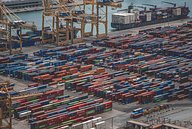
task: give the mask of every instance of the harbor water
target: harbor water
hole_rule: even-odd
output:
[[[174,5],[165,4],[160,0],[124,0],[124,2],[122,4],[122,8],[120,9],[115,9],[109,8],[109,13],[108,17],[109,21],[108,28],[109,31],[114,31],[112,30],[110,22],[111,24],[112,13],[117,12],[117,10],[126,9],[127,9],[130,4],[133,3],[135,5],[141,5],[142,7],[142,4],[153,4],[158,6],[156,7],[169,7]],[[41,29],[42,23],[42,11],[34,11],[32,12],[28,12],[18,13],[18,16],[22,18],[22,19],[26,21],[33,22],[37,25],[38,29]],[[164,1],[172,2],[177,4],[177,6],[183,6],[184,4],[185,1],[186,3],[186,5],[190,8],[191,12],[190,12],[189,16],[192,16],[192,0],[166,0]],[[46,26],[50,26],[51,28],[51,19],[46,19]],[[104,27],[102,24],[99,29],[101,33],[104,32]],[[90,31],[90,27],[88,24],[86,27],[86,31]],[[77,27],[79,26],[77,25],[76,25]],[[91,13],[91,10],[90,11]]]

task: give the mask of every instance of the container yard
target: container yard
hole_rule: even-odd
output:
[[[42,30],[37,30],[36,26],[20,19],[4,5],[0,3],[0,11],[4,14],[0,19],[0,24],[6,26],[12,32],[16,31],[17,35],[13,35],[1,28],[0,35],[2,41],[1,48],[5,47],[0,53],[0,129],[106,129],[192,129],[192,59],[192,19],[174,21],[167,24],[163,23],[155,25],[149,25],[143,27],[113,32],[108,34],[107,29],[107,18],[103,21],[93,21],[99,14],[95,16],[87,14],[85,10],[72,10],[66,6],[64,11],[64,3],[47,3],[46,8],[44,5],[46,1],[43,0],[43,13]],[[101,11],[100,8],[106,7],[105,14],[107,16],[108,7],[120,8],[120,1],[99,1],[93,2],[87,1],[82,5],[93,5],[99,8],[95,11]],[[105,33],[101,34],[99,30],[99,25],[96,25],[97,29],[96,35],[92,32],[85,32],[83,26],[89,22],[82,21],[89,15],[93,20],[90,24],[103,23],[106,27]],[[114,13],[112,22],[133,23],[136,16],[129,12],[127,13]],[[48,29],[45,25],[46,17],[52,17],[52,22]],[[181,9],[175,7],[173,13],[180,14],[185,6]],[[6,23],[4,15],[13,18],[18,22],[10,19]],[[146,20],[150,21],[152,16],[151,14],[146,14]],[[81,32],[81,38],[75,36],[77,32]],[[69,4],[72,6],[81,8],[82,4],[78,5]],[[31,30],[23,34],[21,31],[26,29]],[[77,23],[81,23],[81,28],[76,27]],[[53,10],[51,4],[56,5]],[[164,2],[170,4],[174,3]]]

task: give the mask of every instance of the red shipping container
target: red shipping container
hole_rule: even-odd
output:
[[[39,83],[31,83],[33,84],[29,84],[28,87],[35,87],[39,86]]]

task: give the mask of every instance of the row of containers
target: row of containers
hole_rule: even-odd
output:
[[[166,79],[175,80],[179,82],[191,81],[191,64],[192,60],[190,59],[176,57],[166,56],[161,56],[157,54],[150,54],[138,52],[129,52],[122,50],[117,50],[113,49],[111,50],[106,50],[105,52],[101,52],[85,56],[81,56],[76,57],[75,61],[78,63],[84,62],[86,64],[94,64],[95,66],[99,66],[107,68],[111,68],[117,70],[127,70],[132,72],[136,72],[141,74],[146,73],[150,75],[154,75],[161,78]],[[62,57],[58,57],[59,59]]]
[[[4,73],[13,77],[30,81],[37,82],[29,86],[31,87],[26,90],[22,91],[22,93],[25,91],[29,93],[38,86],[43,83],[47,85],[40,86],[38,90],[41,89],[42,92],[46,92],[42,89],[45,87],[47,88],[51,86],[55,86],[64,87],[68,90],[75,90],[79,92],[83,92],[91,94],[100,97],[115,101],[121,102],[125,104],[133,102],[145,103],[154,102],[165,100],[170,100],[186,98],[188,97],[188,94],[191,87],[191,83],[188,77],[185,82],[187,83],[176,85],[171,79],[168,81],[164,81],[163,79],[151,77],[142,74],[134,73],[129,72],[129,70],[122,70],[124,71],[119,70],[114,72],[109,72],[104,68],[99,67],[95,67],[92,65],[82,65],[75,63],[65,63],[64,66],[61,62],[59,66],[54,66],[54,60],[49,60],[49,64],[47,67],[44,63],[33,66],[35,65],[22,66],[22,70],[17,64],[16,66],[12,65],[13,66],[4,69]],[[183,77],[184,74],[187,77],[191,73],[183,73],[176,78]],[[164,65],[160,67],[166,68]],[[156,56],[155,59],[159,59]],[[23,63],[26,61],[22,61],[22,65]],[[149,60],[151,58],[148,56]],[[10,94],[15,94],[14,92]]]
[[[103,39],[99,39],[95,40],[92,44],[98,46],[110,47],[112,48],[131,49],[143,52],[154,53],[163,54],[161,55],[166,55],[189,58],[191,59],[192,57],[192,42],[191,44],[192,38],[192,22],[187,22],[189,23],[178,26],[159,27],[157,28],[144,30],[140,31],[140,33],[135,36],[121,36],[111,37]]]
[[[139,52],[134,52],[122,50],[114,49],[98,48],[89,46],[85,44],[80,44],[78,45],[73,45],[65,47],[59,47],[54,49],[46,50],[41,50],[34,53],[35,57],[28,57],[27,55],[23,54],[7,57],[9,63],[3,63],[2,66],[3,74],[8,75],[15,78],[23,79],[23,80],[36,82],[40,84],[59,85],[65,85],[66,89],[81,91],[92,93],[98,96],[102,97],[96,91],[89,90],[89,87],[95,86],[93,82],[97,82],[98,78],[102,78],[102,81],[107,85],[106,90],[110,94],[114,92],[118,92],[118,90],[124,88],[129,88],[121,93],[130,93],[129,86],[133,87],[135,86],[125,84],[121,87],[116,88],[114,84],[112,87],[110,83],[115,84],[113,80],[117,78],[130,77],[134,77],[138,78],[142,77],[146,79],[137,82],[142,84],[139,89],[135,88],[130,90],[141,90],[145,89],[149,92],[154,90],[147,89],[150,87],[143,88],[142,83],[147,82],[147,85],[151,85],[152,80],[157,80],[154,78],[150,79],[149,77],[143,75],[143,74],[150,75],[167,80],[169,80],[180,83],[188,82],[189,84],[188,89],[191,85],[191,75],[192,71],[191,66],[192,60],[190,59],[176,57],[157,55],[159,54],[150,54]],[[118,71],[115,73],[110,72],[106,72],[105,68],[100,68],[102,67],[111,68]],[[80,79],[77,86],[72,83],[70,87],[70,80],[74,81]],[[120,97],[116,97],[124,103],[129,103]],[[124,79],[125,83],[131,83],[126,79]],[[83,62],[89,65],[83,65],[79,63]],[[140,74],[130,74],[130,72],[135,72]],[[160,81],[156,84],[160,83],[159,85],[164,81],[160,79]],[[138,100],[132,96],[132,101]],[[151,98],[160,94],[155,93]],[[96,66],[102,66],[100,67],[94,67],[92,64]],[[109,85],[105,80],[106,81],[110,81]],[[94,87],[102,87],[97,85]],[[103,88],[101,92],[105,91]],[[119,95],[114,94],[115,97]],[[103,97],[108,99],[108,94],[107,97]],[[145,99],[144,102],[140,102],[145,104]],[[172,95],[172,92],[168,93]],[[106,79],[103,78],[106,76]],[[70,63],[70,61],[74,61]],[[120,71],[123,70],[124,72]]]
[[[104,101],[104,99],[97,99],[89,98],[87,94],[83,94],[77,97],[64,94],[64,90],[59,90],[51,87],[47,85],[42,85],[34,87],[31,85],[27,88],[18,92],[13,92],[13,88],[14,84],[7,81],[0,80],[0,87],[1,89],[0,94],[0,98],[4,97],[5,93],[3,92],[2,88],[7,87],[12,97],[15,97],[23,95],[37,93],[41,93],[40,95],[15,101],[12,104],[12,111],[14,114],[14,118],[21,120],[28,118],[31,129],[38,129],[49,128],[56,129],[60,128],[65,129],[106,129],[105,121],[102,121],[102,117],[96,117],[95,115],[111,111],[112,109],[112,101]]]
[[[130,117],[134,119],[136,119],[143,116],[157,112],[164,110],[165,110],[169,109],[169,105],[163,104],[165,105],[159,105],[154,107],[144,108],[138,108],[132,111],[132,112]]]
[[[154,54],[139,52],[130,52],[125,50],[111,49],[107,50],[102,48],[97,48],[84,45],[83,47],[71,48],[72,46],[60,48],[57,48],[53,50],[41,50],[35,53],[36,57],[28,57],[26,60],[26,55],[20,55],[15,57],[19,58],[13,62],[8,58],[4,58],[8,62],[0,64],[0,69],[1,73],[14,77],[28,81],[34,81],[34,77],[41,75],[41,77],[48,78],[44,80],[38,78],[42,83],[46,83],[51,82],[53,78],[59,78],[67,74],[81,72],[85,72],[81,69],[88,69],[92,67],[91,65],[118,70],[125,70],[131,72],[135,72],[141,74],[145,74],[152,75],[159,78],[176,81],[180,83],[188,81],[191,81],[192,77],[191,72],[192,74],[191,62],[192,64],[192,59],[182,57],[164,56],[158,54]],[[78,63],[78,65],[73,68],[69,69],[72,65]],[[83,62],[89,66],[79,65]],[[66,68],[61,68],[64,64]],[[70,71],[64,71],[62,70],[68,70]],[[49,76],[50,73],[53,76]],[[23,57],[24,59],[20,58]]]
[[[20,119],[20,120],[28,118],[30,126],[31,129],[36,129],[53,128],[57,129],[57,128],[66,126],[70,126],[77,123],[82,123],[77,125],[73,126],[73,129],[77,129],[83,127],[82,129],[91,129],[87,127],[95,127],[99,129],[100,126],[104,128],[101,129],[105,129],[105,122],[102,122],[100,117],[99,119],[95,117],[95,115],[107,112],[112,110],[112,101],[103,101],[105,100],[101,98],[99,99],[94,99],[89,97],[88,94],[84,94],[80,95],[77,97],[64,94],[64,90],[55,89],[49,90],[49,88],[45,86],[38,86],[33,88],[33,91],[30,87],[25,90],[31,89],[31,93],[34,92],[38,92],[38,91],[42,93],[41,95],[29,98],[21,99],[13,102],[13,108],[14,116],[16,119]],[[43,88],[45,92],[42,92]]]

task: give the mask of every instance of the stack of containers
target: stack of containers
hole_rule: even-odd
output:
[[[191,82],[187,82],[183,83],[179,85],[179,89],[181,89],[177,94],[177,98],[180,100],[187,98],[190,96],[190,91],[192,87],[191,84]]]
[[[169,108],[169,105],[160,105],[158,106],[146,108],[140,108],[133,110],[130,117],[134,119],[136,119],[144,115],[150,114],[156,112],[161,111],[159,110],[163,110]]]
[[[32,112],[31,109],[33,108],[42,106],[46,104],[49,104],[51,100],[53,100],[62,95],[63,95],[63,90],[53,90],[51,91],[47,91],[45,92],[41,95],[37,97],[34,97],[26,99],[22,99],[17,101],[13,103],[14,113],[15,118],[20,119],[24,119],[28,117],[29,117],[29,114],[30,116]],[[64,96],[64,98],[65,98],[69,96]]]
[[[152,52],[157,52],[161,54],[175,56],[181,56],[187,58],[191,58],[191,37],[192,33],[191,32],[191,27],[192,29],[191,23],[187,23],[189,24],[184,24],[180,26],[168,27],[152,29],[153,30],[147,30],[143,33],[151,35],[154,37],[166,39],[166,42],[163,42],[163,45],[159,44],[159,46],[157,46],[151,49],[151,47],[145,48],[147,47],[140,46],[142,45],[138,43],[132,44],[131,43],[130,47],[139,46],[143,51]],[[149,45],[153,45],[153,42],[148,42]],[[146,43],[141,44],[144,45],[146,45]]]
[[[90,120],[86,121],[76,124],[72,125],[70,128],[73,129],[90,129],[96,127],[97,123],[101,122],[102,118],[100,117],[96,117],[98,118],[94,118]],[[66,126],[62,126],[62,129],[65,127],[66,128],[69,129],[69,125],[68,127],[66,127],[68,126],[64,127]],[[61,128],[61,126],[57,126],[59,127],[53,128],[56,129]]]
[[[16,78],[23,79],[28,81],[32,81],[32,77],[38,75],[44,74],[46,73],[50,73],[54,71],[57,65],[58,66],[63,65],[67,62],[65,61],[48,61],[50,62],[43,60],[45,61],[41,61],[41,63],[38,59],[38,61],[30,61],[16,62],[11,65],[9,63],[4,69],[4,74],[9,75]],[[51,68],[52,66],[52,70]]]
[[[103,102],[103,99],[99,99],[95,100],[90,99],[89,100],[87,95],[84,96],[74,97],[68,99],[64,99],[54,100],[46,104],[41,107],[33,108],[31,110],[32,114],[30,120],[30,124],[32,129],[37,128],[42,128],[47,127],[49,128],[62,125],[62,126],[66,125],[70,125],[84,121],[87,117],[94,116],[92,115],[98,114],[112,110],[112,103],[111,101],[105,102]],[[43,110],[43,114],[37,114],[41,112],[42,112]]]
[[[112,18],[112,23],[126,24],[125,25],[127,24],[134,23],[136,22],[136,17],[135,13],[128,13],[122,12],[124,13],[113,13]]]
[[[153,88],[147,89],[151,87],[141,88],[143,84],[140,82],[143,78],[148,83],[144,84],[155,86],[156,84],[151,83],[146,77],[140,78],[138,82],[134,81],[130,83],[124,75],[128,73],[124,72],[111,73],[105,72],[105,69],[101,68],[92,71],[93,66],[91,65],[84,66],[76,65],[71,66],[68,64],[65,65],[59,64],[59,67],[54,67],[54,61],[46,63],[39,63],[39,68],[43,69],[42,73],[38,75],[34,74],[31,80],[41,83],[57,84],[58,82],[65,83],[65,88],[69,90],[73,90],[87,92],[95,95],[101,97],[124,103],[129,103],[137,101],[140,103],[148,103],[154,101],[156,102],[167,99],[170,93],[175,92],[173,91],[168,93],[164,91],[174,88],[172,84],[168,84],[168,87],[159,86],[155,89]],[[141,54],[135,54],[137,57],[128,60],[125,62],[133,61],[131,62],[136,63],[152,59],[152,60],[165,59],[161,56],[157,56],[154,54],[145,54],[139,53]],[[112,56],[116,57],[118,52],[122,53],[122,57],[123,56],[127,55],[122,51],[111,50],[109,52],[113,51]],[[140,70],[136,68],[124,65],[129,68],[127,69],[133,68],[133,71],[144,71],[150,68]],[[24,73],[25,79],[28,72],[22,70],[17,70],[16,73]],[[104,57],[111,56],[107,51]],[[119,63],[114,62],[113,67],[119,64]],[[140,77],[137,75],[132,75],[129,77],[136,77]],[[43,68],[49,68],[48,73]],[[134,95],[140,94],[144,96],[134,96]],[[138,86],[133,88],[134,83]],[[98,81],[104,83],[97,84]],[[123,60],[121,64],[121,67],[123,63],[124,64]],[[15,72],[10,72],[14,75]],[[82,60],[86,61],[86,58]],[[139,57],[138,55],[143,55]],[[161,88],[165,88],[164,90]],[[29,64],[32,65],[34,64]],[[37,70],[39,69],[34,69]]]
[[[127,49],[129,46],[129,44],[133,44],[137,42],[142,41],[149,40],[153,38],[153,36],[149,35],[138,35],[134,36],[126,35],[125,36],[115,37],[111,37],[106,39],[100,40],[96,40],[92,42],[93,45],[98,46],[110,47],[115,48],[120,48]]]
[[[167,55],[184,57],[189,59],[192,57],[191,54],[191,34],[192,36],[191,28],[192,30],[191,22],[189,22],[189,23],[178,26],[160,27],[141,31],[138,35],[134,36],[119,36],[121,37],[116,36],[101,40],[96,40],[91,44],[96,45],[98,45],[108,47],[127,49],[132,49],[133,51],[138,50],[136,51],[155,53]],[[148,12],[149,16],[150,18],[150,12],[149,14]]]
[[[60,47],[53,49],[45,49],[45,50],[43,49],[34,53],[35,56],[51,58],[62,59],[60,60],[74,61],[79,59],[77,58],[81,58],[85,56],[86,55],[98,53],[102,52],[106,50],[105,48],[98,48],[86,45],[87,44],[81,44],[77,45],[72,45],[64,47]]]
[[[81,65],[74,63],[67,63],[67,61],[63,60],[60,61],[56,60],[48,60],[50,61],[42,60],[32,61],[28,59],[24,61],[19,63],[16,62],[12,64],[7,65],[3,70],[4,72],[4,74],[17,78],[22,79],[26,81],[33,81],[44,84],[52,83],[54,82],[55,84],[60,81],[66,76],[67,77],[68,76],[69,78],[73,76],[79,75],[92,70],[93,66],[91,65]],[[91,71],[94,72],[89,74],[92,74],[97,71]]]
[[[65,82],[66,89],[71,90],[82,91],[90,94],[94,94],[95,96],[121,102],[125,104],[134,102],[138,101],[140,103],[144,103],[155,102],[164,100],[168,99],[168,95],[172,94],[173,93],[174,85],[175,84],[170,81],[163,82],[161,79],[149,78],[145,76],[141,77],[141,75],[137,74],[130,74],[126,72],[122,72],[117,72],[112,73],[104,72],[95,76],[89,76],[81,78],[77,78],[71,79]]]
[[[98,119],[93,119],[96,114],[101,114],[99,113],[107,112],[112,110],[112,102],[110,101],[105,101],[105,103],[103,99],[89,99],[88,95],[87,94],[81,95],[77,97],[66,95],[64,95],[64,90],[58,90],[54,89],[50,90],[44,90],[48,88],[49,87],[47,85],[37,86],[29,88],[26,89],[19,92],[18,95],[35,93],[39,92],[43,94],[41,95],[29,98],[22,99],[15,101],[14,102],[12,106],[13,106],[14,112],[14,117],[18,119],[24,119],[29,118],[29,122],[31,126],[31,129],[40,129],[45,127],[50,128],[54,128],[62,126],[71,125],[77,123],[86,121],[92,119],[91,121],[92,125],[99,122]],[[87,123],[84,123],[84,127],[85,125]]]
[[[0,56],[0,64],[7,63],[10,61],[8,57]]]

